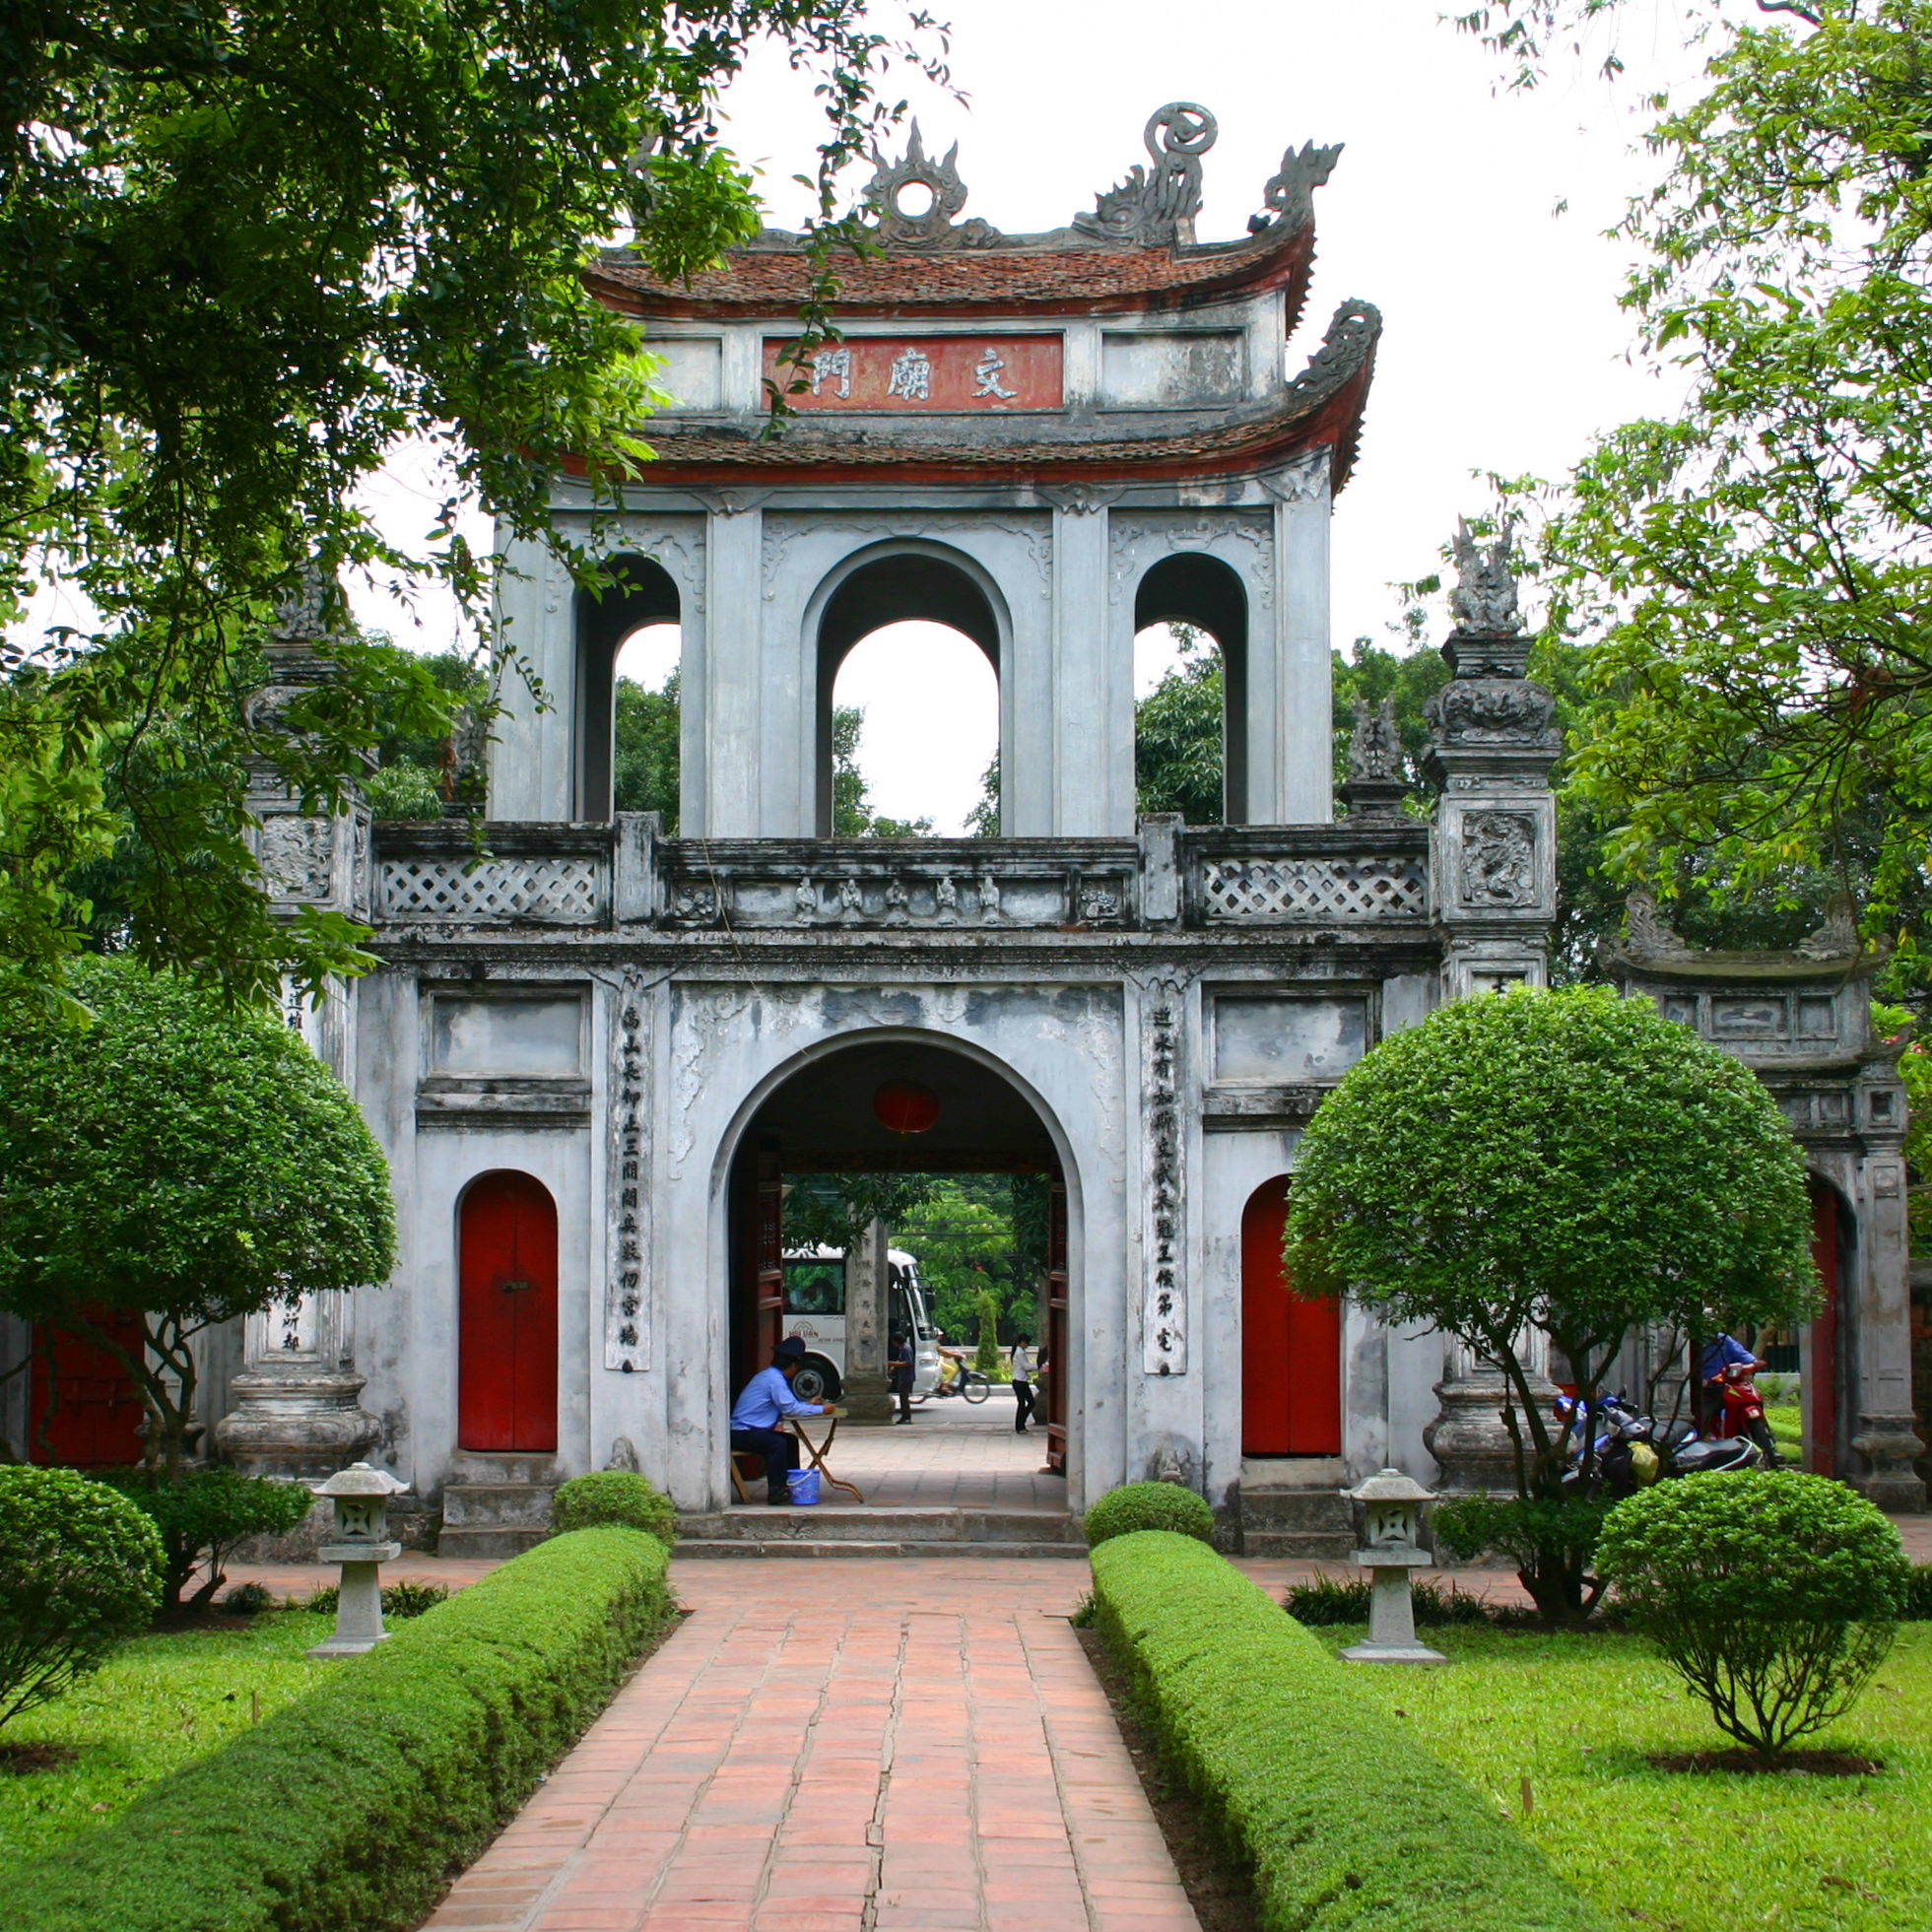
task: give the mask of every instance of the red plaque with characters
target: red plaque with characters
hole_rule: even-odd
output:
[[[806,386],[786,398],[796,410],[968,413],[1054,410],[1063,406],[1062,339],[1058,334],[974,336],[934,334],[914,337],[856,336],[825,344],[800,365],[778,363],[784,343],[766,340],[764,372],[783,390],[802,375]]]

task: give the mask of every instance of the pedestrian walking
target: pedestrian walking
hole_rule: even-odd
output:
[[[1019,1433],[1028,1433],[1028,1424],[1035,1409],[1031,1335],[1017,1333],[1011,1355],[1012,1385],[1016,1403],[1015,1431]]]

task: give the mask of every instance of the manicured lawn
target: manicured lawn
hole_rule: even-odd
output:
[[[19,1772],[0,1765],[0,1863],[50,1848],[114,1816],[151,1780],[205,1753],[315,1683],[321,1671],[354,1668],[353,1661],[322,1665],[306,1661],[302,1651],[328,1634],[333,1619],[300,1612],[275,1612],[257,1618],[251,1628],[180,1632],[137,1638],[68,1696],[0,1726],[0,1745],[16,1748],[41,1743],[74,1749],[77,1758],[55,1768]]]
[[[1615,1919],[1661,1932],[1731,1932],[1758,1924],[1806,1932],[1891,1932],[1932,1925],[1932,1624],[1905,1624],[1892,1656],[1851,1715],[1813,1743],[1883,1760],[1885,1772],[1868,1778],[1664,1773],[1647,1765],[1647,1754],[1720,1748],[1728,1742],[1639,1639],[1620,1635],[1559,1636],[1446,1628],[1425,1637],[1453,1660],[1448,1668],[1359,1667],[1351,1673],[1365,1694],[1521,1823],[1564,1875]],[[1338,1649],[1361,1638],[1361,1631],[1339,1628],[1315,1632]],[[1523,1817],[1522,1781],[1528,1777],[1532,1807]]]
[[[1802,1413],[1800,1404],[1794,1403],[1765,1406],[1765,1419],[1781,1453],[1795,1462],[1800,1455],[1802,1443]]]

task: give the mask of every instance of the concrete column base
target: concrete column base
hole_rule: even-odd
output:
[[[1927,1508],[1927,1486],[1912,1465],[1925,1449],[1915,1431],[1915,1418],[1908,1416],[1860,1414],[1858,1432],[1851,1437],[1851,1446],[1873,1466],[1868,1472],[1848,1478],[1850,1485],[1880,1508],[1893,1513],[1924,1513]]]
[[[881,1372],[849,1371],[843,1379],[840,1400],[850,1424],[875,1425],[891,1422],[897,1404],[889,1389],[887,1376]]]

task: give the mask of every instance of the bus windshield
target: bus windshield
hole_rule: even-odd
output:
[[[783,1264],[784,1307],[786,1314],[834,1315],[844,1313],[845,1265],[842,1259],[787,1259]]]

